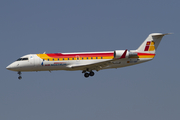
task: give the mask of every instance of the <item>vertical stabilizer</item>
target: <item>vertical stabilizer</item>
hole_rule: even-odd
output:
[[[140,46],[140,47],[135,51],[145,53],[150,53],[155,54],[155,53],[160,42],[163,36],[166,35],[171,34],[169,33],[165,34],[159,33],[153,33],[149,35],[146,39]]]

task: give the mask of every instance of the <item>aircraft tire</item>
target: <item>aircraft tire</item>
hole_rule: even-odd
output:
[[[20,76],[17,78],[20,80],[23,78]]]
[[[85,72],[84,77],[88,78],[90,76],[88,75],[90,74],[86,73]]]
[[[95,73],[92,71],[88,74],[91,76],[94,76]]]

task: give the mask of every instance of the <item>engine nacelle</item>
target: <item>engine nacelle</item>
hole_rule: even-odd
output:
[[[114,53],[114,58],[120,58],[123,54],[125,51],[126,50],[115,50]],[[125,57],[128,58],[129,54],[129,50],[128,52],[127,50],[126,55]]]
[[[125,51],[126,50],[115,50],[114,53],[114,58],[118,58],[116,59],[120,58],[121,58],[121,57]],[[131,58],[138,57],[137,53],[127,51],[126,54],[125,58]]]

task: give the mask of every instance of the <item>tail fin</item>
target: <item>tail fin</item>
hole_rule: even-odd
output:
[[[155,53],[160,42],[163,36],[170,34],[172,33],[163,34],[161,33],[153,33],[149,35],[146,39],[140,46],[136,51],[139,52],[146,53],[150,53],[155,54]]]

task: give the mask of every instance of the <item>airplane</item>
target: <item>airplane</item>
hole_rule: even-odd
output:
[[[18,80],[22,79],[21,72],[36,71],[46,71],[63,70],[70,71],[81,70],[83,74],[84,72],[84,77],[88,78],[90,76],[94,76],[95,73],[92,71],[97,71],[105,69],[118,68],[134,65],[152,60],[155,56],[156,51],[161,40],[163,36],[170,34],[171,33],[162,34],[164,33],[152,33],[146,38],[144,42],[140,45],[138,49],[134,50],[117,50],[113,51],[97,52],[88,52],[66,53],[53,53],[33,54],[29,54],[21,57],[14,62],[5,68],[12,71],[17,71],[19,75]]]

